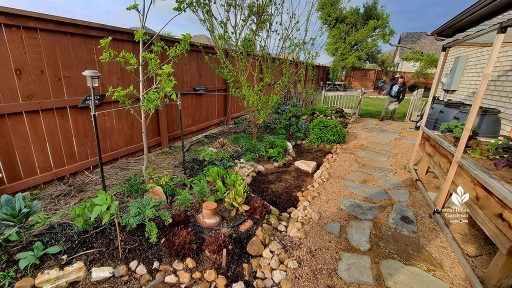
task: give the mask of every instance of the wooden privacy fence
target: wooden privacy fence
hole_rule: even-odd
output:
[[[389,84],[389,75],[385,75],[382,71],[374,69],[362,69],[354,68],[347,71],[347,76],[346,74],[345,81],[353,88],[376,89],[378,82],[382,80],[382,79],[386,80],[386,84]],[[398,72],[404,74],[408,86],[413,83],[417,83],[419,87],[417,88],[426,88],[430,89],[432,85],[433,78],[433,74],[426,79],[421,79],[415,80],[412,72]]]
[[[2,82],[0,90],[0,188],[0,194],[15,192],[97,165],[97,155],[91,121],[90,110],[76,107],[89,92],[82,71],[89,69],[98,70],[101,74],[99,93],[104,93],[108,86],[128,86],[135,83],[128,72],[115,63],[103,63],[98,60],[100,53],[98,46],[99,40],[107,36],[113,36],[112,47],[134,52],[138,51],[138,44],[133,41],[133,30],[0,7],[0,78]],[[246,113],[245,109],[236,97],[227,94],[228,88],[226,82],[209,67],[201,49],[192,44],[190,52],[176,63],[175,72],[177,82],[176,91],[182,91],[183,119],[184,134],[188,135],[216,127],[223,122]],[[141,151],[142,145],[140,132],[141,124],[133,115],[121,109],[110,111],[118,107],[118,103],[107,97],[98,108],[98,121],[103,157],[107,161]],[[179,137],[179,117],[176,102],[168,104],[150,118],[147,131],[150,146],[168,147],[169,141]],[[192,91],[194,86],[208,86],[208,93],[195,95]],[[316,66],[314,72],[327,76],[326,67]],[[164,38],[164,42],[175,43],[176,39]],[[215,53],[212,49],[203,53]]]

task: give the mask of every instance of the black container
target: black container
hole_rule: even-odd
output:
[[[494,138],[500,136],[501,126],[501,119],[498,115],[502,112],[497,109],[484,107],[480,107],[473,127],[478,129],[476,136],[483,137]],[[457,120],[462,122],[466,122],[470,111],[472,107],[463,107],[453,116],[453,120]]]
[[[434,130],[435,125],[438,118],[438,116],[441,110],[444,106],[444,101],[436,99],[435,99],[429,111],[429,113],[425,124],[426,125],[424,126],[430,130]]]

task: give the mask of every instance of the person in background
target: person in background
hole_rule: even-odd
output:
[[[382,80],[378,82],[378,93],[379,95],[383,93],[381,92],[383,92],[386,81],[387,80],[383,79]]]
[[[388,108],[391,110],[390,119],[393,119],[395,112],[399,105],[405,98],[407,88],[406,85],[405,78],[402,74],[398,74],[395,80],[391,82],[389,86],[386,91],[386,93],[388,96],[388,101],[383,110],[381,116],[379,120],[383,122],[386,111]]]

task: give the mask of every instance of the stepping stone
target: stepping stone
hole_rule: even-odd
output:
[[[435,269],[442,269],[442,267],[439,263],[421,243],[415,238],[401,233],[396,231],[388,230],[383,230],[382,235],[382,239],[379,244],[385,249],[392,253],[397,255],[403,259],[428,266],[429,266]]]
[[[416,267],[405,265],[395,260],[389,259],[381,260],[379,267],[385,282],[386,287],[395,288],[404,288],[408,287],[415,288],[448,288],[449,284],[435,277]]]
[[[347,237],[351,245],[356,248],[364,252],[369,251],[371,247],[370,240],[370,234],[373,227],[373,222],[365,220],[351,220],[347,228]]]
[[[391,152],[391,146],[389,145],[384,145],[371,142],[367,142],[366,141],[365,146],[374,150],[377,150]]]
[[[393,227],[406,234],[414,236],[417,232],[416,219],[411,209],[407,205],[403,204],[395,204],[392,211],[389,216],[388,220],[388,224]]]
[[[394,187],[392,188],[404,187],[406,186],[402,181],[396,178],[379,178],[378,180],[378,184],[384,187]]]
[[[324,225],[324,229],[330,234],[338,238],[340,237],[341,224],[337,221],[332,221],[334,222],[330,222]]]
[[[389,190],[387,191],[392,198],[394,202],[403,202],[408,200],[409,196],[409,191],[404,189],[401,189],[397,190]]]
[[[371,260],[369,256],[362,255],[350,253],[346,253],[342,252],[341,257],[338,263],[338,268],[337,273],[345,282],[350,283],[373,285],[375,284],[372,272],[371,264]]]
[[[399,141],[407,143],[411,143],[415,144],[417,140],[416,138],[406,138],[402,139]]]
[[[376,201],[380,201],[385,200],[389,198],[387,194],[383,188],[378,187],[364,184],[358,183],[351,181],[345,181],[345,186],[349,188],[353,192],[361,196],[370,198],[371,199]]]
[[[370,151],[363,151],[357,154],[359,155],[357,156],[374,160],[388,160],[389,158],[389,156],[381,153]]]
[[[396,175],[396,172],[390,169],[373,166],[358,164],[357,167],[360,171],[365,172],[369,174],[372,174],[380,176],[393,177]]]
[[[389,132],[389,131],[382,127],[374,126],[370,127],[367,127],[366,129],[371,132],[378,133],[384,133]]]
[[[391,164],[390,162],[386,160],[377,161],[370,159],[361,157],[357,157],[359,158],[356,158],[356,162],[363,165],[372,167],[383,168],[388,168],[392,165]]]
[[[351,172],[343,177],[343,179],[352,181],[359,182],[363,181],[364,179],[369,177],[369,175],[365,173],[359,172]]]
[[[375,204],[359,201],[350,198],[346,198],[342,200],[341,207],[343,210],[352,215],[357,217],[362,220],[371,220],[373,219],[384,210],[385,207]]]

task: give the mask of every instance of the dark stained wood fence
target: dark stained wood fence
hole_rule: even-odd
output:
[[[107,36],[113,36],[112,46],[134,52],[138,51],[138,45],[133,42],[133,31],[121,28],[7,8],[0,7],[0,174],[0,194],[15,192],[97,165],[97,156],[89,108],[76,108],[82,98],[90,93],[81,72],[87,69],[94,69],[102,73],[100,92],[105,92],[109,86],[128,86],[134,82],[129,73],[115,63],[103,63],[98,60],[100,52],[98,48],[99,40]],[[202,50],[193,45],[190,52],[176,63],[177,91],[183,91],[183,122],[185,134],[189,135],[214,128],[229,119],[245,114],[245,108],[236,98],[226,94],[228,88],[224,80],[211,69],[206,62]],[[98,120],[103,156],[106,162],[143,150],[140,132],[141,124],[133,115],[121,109],[113,111],[119,105],[108,97],[98,108]],[[148,126],[149,145],[168,147],[168,143],[179,136],[179,117],[176,103],[170,103],[152,117]],[[318,83],[328,74],[327,67],[317,66],[316,70]],[[205,85],[211,93],[201,95],[192,93],[192,87]],[[176,41],[170,38],[164,41]]]
[[[347,71],[345,81],[349,83],[350,87],[355,88],[374,89],[378,89],[377,85],[380,80],[384,79],[388,82],[386,83],[389,84],[389,75],[385,75],[382,71],[374,69],[359,69],[355,68]],[[419,86],[419,88],[424,88],[429,89],[431,88],[434,74],[430,75],[427,79],[414,79],[412,72],[399,72],[405,75],[407,84],[417,83]]]

